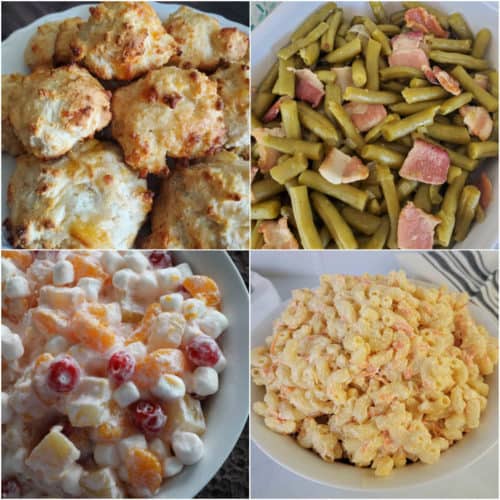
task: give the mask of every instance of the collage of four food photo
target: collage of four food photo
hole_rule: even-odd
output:
[[[499,260],[498,95],[499,3],[478,1],[382,2],[247,1],[151,2],[2,1],[2,172],[1,193],[2,407],[2,498],[499,498],[498,325]]]

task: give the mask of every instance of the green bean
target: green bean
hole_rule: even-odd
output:
[[[376,198],[369,200],[367,207],[368,212],[374,215],[379,215],[382,213],[381,206],[379,202]]]
[[[439,23],[444,29],[448,29],[449,23],[447,15],[439,10],[430,6],[429,2],[418,2],[413,1],[409,2],[403,2],[403,6],[408,9],[415,7],[422,7],[426,10],[431,14],[435,16]]]
[[[405,79],[409,80],[413,78],[422,78],[424,74],[420,70],[412,67],[400,66],[392,66],[380,70],[380,77],[381,81]]]
[[[406,144],[404,144],[397,142],[388,142],[378,141],[378,145],[386,148],[406,156],[409,151],[411,149],[411,145],[409,148]]]
[[[418,112],[403,119],[397,122],[390,123],[384,126],[382,133],[385,139],[390,142],[405,136],[420,127],[429,125],[433,123],[434,117],[440,106],[432,106],[425,110]]]
[[[451,123],[456,125],[459,126],[463,126],[465,125],[463,117],[459,114],[457,113],[455,113],[451,115]]]
[[[301,139],[302,135],[298,112],[297,102],[291,99],[287,99],[282,101],[280,107],[280,111],[282,122],[282,126],[286,137],[290,139]]]
[[[344,46],[347,42],[344,37],[337,35],[335,39],[334,46],[337,49]]]
[[[384,33],[385,34],[391,36],[391,37],[400,33],[401,29],[397,25],[391,24],[378,24],[378,29]]]
[[[251,114],[251,127],[252,131],[254,129],[263,127],[263,125],[253,112]]]
[[[387,240],[389,234],[390,226],[389,218],[385,216],[381,218],[381,221],[377,229],[371,238],[360,247],[366,249],[383,249]]]
[[[429,87],[429,83],[426,79],[416,78],[412,78],[409,83],[409,87],[412,88],[418,88]]]
[[[391,23],[398,25],[404,24],[404,20],[405,10],[400,10],[391,14],[389,18]]]
[[[389,91],[394,92],[400,94],[404,88],[406,88],[407,87],[403,84],[399,82],[395,81],[386,81],[388,82],[383,82],[380,86],[381,90]]]
[[[316,76],[320,79],[320,81],[327,83],[334,83],[336,80],[336,73],[329,69],[327,70],[319,70],[315,71]]]
[[[335,185],[327,181],[318,173],[310,170],[306,170],[299,176],[298,181],[299,183],[307,186],[312,189],[333,197],[351,206],[360,210],[364,210],[368,199],[368,194],[364,191],[347,184],[339,185]]]
[[[389,66],[386,58],[382,55],[380,55],[378,64],[379,66],[379,70],[387,68]]]
[[[475,80],[468,74],[462,66],[457,66],[451,71],[451,75],[457,79],[465,90],[473,94],[476,100],[490,112],[498,111],[498,99],[479,86]]]
[[[312,204],[314,208],[327,227],[334,241],[340,249],[355,249],[359,247],[350,227],[345,221],[334,205],[329,201],[327,197],[322,194],[314,191],[311,195]]]
[[[381,222],[381,218],[366,212],[357,210],[350,207],[344,207],[341,211],[342,216],[348,224],[356,230],[368,236],[373,235],[378,228]]]
[[[379,1],[370,1],[369,3],[374,16],[378,24],[379,23],[386,23],[388,19],[388,17],[383,6],[383,3]]]
[[[293,210],[291,206],[289,205],[283,205],[280,210],[281,217],[282,216],[287,218],[290,225],[296,228],[296,223],[295,218],[293,214]]]
[[[429,194],[429,189],[430,185],[421,183],[418,188],[415,195],[413,201],[414,205],[427,213],[431,213],[432,209],[432,205]]]
[[[438,38],[433,36],[427,36],[426,41],[432,50],[437,50],[448,51],[458,53],[467,53],[471,52],[472,43],[470,39],[466,40],[458,40],[442,38]]]
[[[364,186],[365,191],[367,192],[370,197],[376,198],[380,198],[382,197],[382,193],[379,185],[377,184],[374,184],[370,185]]]
[[[302,126],[311,131],[324,141],[326,144],[334,146],[338,143],[339,139],[338,133],[334,125],[328,118],[316,111],[310,106],[303,102],[298,102],[297,104],[300,122]]]
[[[475,216],[474,217],[474,221],[478,223],[480,223],[484,222],[486,215],[484,209],[480,206],[482,205],[478,204],[476,210]]]
[[[480,199],[481,193],[477,187],[470,185],[463,188],[459,201],[457,211],[457,218],[454,237],[456,241],[460,242],[464,240],[469,232],[470,226],[475,216],[476,210]]]
[[[260,231],[260,227],[262,222],[261,220],[258,220],[254,225],[252,229],[251,236],[251,248],[253,249],[257,249],[262,248],[263,244],[264,244],[263,235]]]
[[[444,101],[442,105],[440,106],[439,113],[443,115],[447,115],[458,109],[471,101],[473,97],[473,94],[469,92],[464,92],[460,94]]]
[[[393,104],[400,101],[400,96],[396,93],[384,91],[377,91],[366,89],[362,89],[354,87],[347,87],[344,92],[344,100],[361,103],[374,104]]]
[[[329,244],[332,240],[331,235],[327,227],[327,226],[324,225],[321,229],[319,233],[322,244],[323,249],[327,248]]]
[[[286,95],[292,98],[295,96],[295,73],[288,68],[295,68],[297,64],[297,61],[295,57],[292,57],[286,60],[282,59],[279,60],[279,66],[278,77],[272,91],[273,94],[282,95]]]
[[[320,45],[319,41],[316,41],[303,48],[299,50],[299,54],[306,66],[314,66],[319,59],[320,51]]]
[[[398,182],[396,186],[397,197],[400,202],[407,198],[411,193],[417,189],[419,182],[407,179],[401,178]],[[387,212],[387,205],[385,199],[380,206],[380,212]]]
[[[290,40],[295,41],[302,38],[312,30],[316,26],[321,22],[325,20],[336,8],[336,4],[333,2],[326,3],[307,17],[297,29],[293,33]]]
[[[378,27],[376,25],[369,17],[365,16],[353,16],[351,20],[351,26],[358,25],[365,25],[365,26],[369,33]]]
[[[454,13],[450,15],[449,14],[448,19],[449,25],[454,33],[456,34],[458,38],[463,39],[473,39],[473,35],[471,31],[467,25],[464,19],[460,13]]]
[[[262,80],[257,90],[259,93],[264,92],[270,92],[274,85],[278,76],[279,63],[276,60],[271,67]]]
[[[325,114],[331,119],[333,119],[333,116],[330,110],[330,103],[334,102],[340,105],[342,104],[342,92],[340,86],[332,83],[328,83],[325,88],[324,107]]]
[[[431,50],[429,57],[432,60],[441,64],[456,64],[468,69],[480,71],[488,69],[489,65],[487,61],[483,59],[476,58],[472,56],[460,53],[447,52],[443,51],[435,50]]]
[[[268,200],[253,204],[251,208],[251,218],[255,220],[268,219],[275,219],[279,216],[280,212],[281,202],[276,199]]]
[[[355,38],[355,39],[347,43],[343,46],[331,52],[324,57],[324,60],[330,63],[339,63],[347,61],[352,59],[361,53],[362,47],[361,42],[359,38]]]
[[[254,182],[251,187],[252,193],[252,202],[260,202],[270,198],[284,191],[283,187],[272,179],[265,179],[258,181]]]
[[[386,35],[380,30],[379,29],[375,29],[371,34],[371,36],[374,40],[378,41],[381,45],[381,51],[385,56],[389,56],[392,52],[390,42]]]
[[[337,32],[337,38],[338,36],[342,37],[345,37],[350,27],[350,25],[348,21],[343,21],[340,26]]]
[[[332,14],[327,19],[328,29],[322,36],[320,45],[322,52],[331,52],[334,48],[334,44],[337,32],[339,28],[342,21],[343,13],[341,9],[339,9]]]
[[[375,144],[367,144],[362,148],[361,152],[361,156],[364,160],[373,161],[386,166],[394,168],[400,167],[403,163],[405,158],[403,155],[389,149],[380,146]]]
[[[298,231],[302,246],[305,249],[322,249],[322,243],[317,230],[314,224],[312,211],[310,201],[308,195],[308,190],[306,186],[297,186],[289,189],[289,194]]]
[[[453,125],[438,124],[434,123],[426,127],[426,134],[436,140],[456,144],[468,144],[470,141],[470,137],[467,128]]]
[[[380,138],[382,134],[382,130],[385,125],[394,121],[399,120],[399,117],[395,114],[390,114],[385,117],[383,121],[376,125],[367,132],[364,138],[366,143],[370,143],[376,141]]]
[[[377,176],[383,191],[389,217],[390,221],[390,232],[388,238],[388,247],[394,249],[398,247],[397,242],[397,230],[400,208],[399,202],[393,176],[388,167],[383,165],[376,165]]]
[[[445,247],[449,246],[455,225],[458,202],[461,192],[465,184],[468,174],[467,172],[462,172],[448,187],[445,193],[444,198],[437,216],[441,219],[441,223],[436,227],[436,240],[439,245]]]
[[[367,78],[366,88],[375,91],[379,90],[379,66],[378,62],[381,49],[381,44],[378,42],[370,38],[367,43],[365,54],[365,59]]]
[[[275,181],[281,185],[285,184],[289,180],[297,176],[305,170],[306,170],[308,166],[308,162],[306,158],[303,154],[299,153],[273,167],[270,171],[270,175]]]
[[[256,118],[261,119],[276,98],[275,94],[264,92],[257,92],[252,98],[252,111]]]
[[[486,141],[484,142],[473,142],[468,145],[468,156],[474,160],[491,157],[498,157],[498,142],[492,141]]]
[[[402,92],[403,97],[407,103],[412,104],[419,102],[426,101],[434,100],[444,98],[449,96],[448,92],[441,87],[437,86],[432,87],[416,88],[412,88],[406,87]]]
[[[440,193],[439,190],[440,192],[441,185],[430,185],[429,188],[429,198],[431,202],[432,205],[438,205],[442,202],[443,198]]]
[[[344,132],[345,136],[353,142],[357,147],[361,148],[364,144],[363,139],[359,132],[352,122],[350,117],[343,107],[332,100],[329,104],[329,109],[336,121],[337,121]]]
[[[301,49],[318,40],[321,36],[328,28],[328,24],[324,22],[320,22],[313,30],[311,30],[308,34],[302,38],[297,39],[293,41],[287,46],[280,49],[277,54],[279,58],[284,60],[288,59],[296,53]]]
[[[353,82],[356,87],[364,87],[367,80],[367,76],[364,64],[362,58],[357,58],[353,61],[352,68],[352,78]]]
[[[323,152],[323,145],[320,143],[315,143],[302,140],[284,138],[271,136],[272,135],[267,135],[262,138],[262,144],[278,151],[289,154],[304,153],[307,158],[312,159],[321,159]]]
[[[462,169],[456,166],[452,165],[450,165],[447,175],[447,183],[450,184],[460,175],[462,174]]]
[[[493,70],[489,70],[487,74],[489,81],[489,85],[488,87],[490,92],[494,97],[498,97],[498,71]]]

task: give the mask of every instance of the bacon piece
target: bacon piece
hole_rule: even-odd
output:
[[[295,70],[296,82],[295,94],[298,99],[310,103],[313,108],[316,108],[320,103],[325,93],[323,84],[316,75],[309,69],[301,69],[299,70]]]
[[[431,14],[423,7],[416,7],[407,10],[404,17],[406,25],[411,29],[422,32],[426,34],[431,33],[440,38],[448,38],[449,33],[443,29],[435,16]]]
[[[275,101],[267,111],[262,118],[262,122],[267,123],[272,121],[277,118],[278,115],[280,111],[280,106],[283,101],[290,99],[288,96],[282,96]]]
[[[475,185],[477,186],[481,193],[480,201],[479,202],[482,207],[485,211],[491,202],[492,198],[492,193],[493,189],[492,184],[485,172],[481,172],[480,177],[476,180]]]
[[[353,123],[360,132],[364,132],[369,130],[384,120],[387,115],[384,105],[380,104],[367,104],[351,102],[343,106],[345,110],[349,115]]]
[[[419,139],[417,139],[408,154],[398,174],[404,178],[430,184],[439,185],[446,182],[450,161],[447,151],[435,145],[431,144]]]
[[[352,67],[348,67],[332,68],[331,69],[336,75],[336,82],[341,88],[343,94],[346,88],[353,85],[352,74]]]
[[[424,49],[424,33],[417,31],[412,31],[404,33],[392,37],[391,42],[392,47],[394,51],[408,50],[417,49]]]
[[[432,249],[434,240],[434,232],[435,228],[442,220],[416,207],[412,202],[408,202],[399,215],[397,235],[398,241],[398,247],[401,249]]]
[[[298,243],[295,237],[288,227],[288,221],[287,217],[283,217],[276,221],[262,221],[259,227],[259,232],[263,234],[264,242],[263,249],[298,249],[299,247]]]
[[[458,81],[448,73],[436,65],[433,68],[433,73],[440,85],[448,92],[456,96],[461,93],[461,89]]]
[[[280,128],[274,128],[270,129],[262,128],[253,128],[252,133],[257,143],[257,152],[259,157],[258,162],[258,167],[262,172],[266,172],[275,166],[281,154],[280,152],[266,146],[262,144],[262,140],[265,135],[272,135],[278,137],[285,137],[284,131]]]
[[[488,90],[489,79],[487,75],[480,73],[475,73],[474,78],[475,82],[482,88],[485,90]]]
[[[421,69],[424,74],[424,75],[429,82],[435,85],[439,85],[439,82],[430,66],[427,65],[422,67]]]
[[[359,158],[355,157],[351,157],[336,148],[332,148],[319,167],[319,174],[328,181],[334,184],[340,184],[351,183],[360,180],[366,179],[370,173],[368,167],[363,164]]]
[[[480,138],[481,141],[486,141],[491,135],[493,127],[493,121],[487,110],[481,106],[475,106],[465,105],[460,108],[459,112],[464,119],[464,123],[467,127],[470,134],[474,135]]]
[[[410,49],[408,50],[403,50],[393,51],[391,55],[390,54],[388,58],[389,66],[404,66],[413,67],[420,70],[424,66],[429,66],[429,61],[427,56],[425,52],[421,49]]]

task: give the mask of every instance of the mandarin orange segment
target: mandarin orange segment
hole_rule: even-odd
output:
[[[71,335],[76,341],[80,342],[93,349],[100,352],[105,352],[115,345],[116,341],[116,336],[113,331],[95,318],[82,312],[77,312],[74,317],[74,321],[72,327]]]
[[[57,315],[54,311],[47,309],[33,309],[31,312],[31,318],[33,326],[40,332],[45,335],[56,335],[65,327],[64,320]]]
[[[73,266],[75,279],[73,280],[77,283],[81,278],[86,277],[90,277],[102,280],[104,282],[110,279],[110,275],[103,270],[101,266],[86,259],[82,255],[75,254],[68,256],[68,260],[70,260]]]
[[[33,254],[29,251],[23,251],[3,250],[2,253],[2,257],[7,258],[13,261],[16,266],[17,267],[22,270],[25,271],[30,267],[34,259]]]
[[[217,307],[220,303],[221,298],[219,289],[214,280],[206,276],[198,275],[194,275],[186,278],[183,282],[183,286],[192,296],[205,302],[208,306]]]
[[[148,307],[144,315],[140,324],[134,332],[132,336],[125,341],[126,346],[127,345],[134,342],[140,341],[146,343],[147,339],[150,335],[150,331],[153,320],[162,312],[161,305],[158,303],[151,303]]]
[[[162,480],[162,469],[160,463],[154,454],[146,450],[138,448],[132,448],[129,452],[126,460],[126,464],[128,475],[128,482],[135,488],[146,488],[152,495],[160,488]]]
[[[189,361],[182,350],[173,348],[162,348],[154,351],[147,356],[159,366],[161,374],[170,374],[181,375],[191,368]]]

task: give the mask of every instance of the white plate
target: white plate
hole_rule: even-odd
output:
[[[288,43],[290,35],[305,18],[323,3],[317,2],[282,2],[252,33],[251,61],[252,73],[252,85],[258,85],[275,60],[276,54],[280,48]],[[463,14],[472,31],[476,32],[483,27],[489,28],[492,33],[492,38],[487,55],[492,66],[498,68],[498,4],[493,2],[432,2],[433,6],[449,13],[458,12]],[[487,212],[485,221],[481,224],[474,224],[467,238],[463,242],[455,244],[454,248],[471,249],[484,249],[493,248],[498,245],[498,213],[499,209],[498,190],[498,159],[488,159],[482,163],[492,182],[495,196]],[[336,4],[344,9],[344,14],[348,19],[355,15],[372,15],[368,2],[350,2],[340,1]],[[385,2],[384,6],[388,12],[393,12],[402,8],[400,2]]]
[[[2,74],[18,73],[25,74],[29,74],[29,69],[24,62],[24,52],[29,40],[36,31],[38,26],[47,22],[57,21],[71,17],[80,17],[86,20],[89,16],[89,7],[93,6],[91,4],[77,6],[64,11],[44,16],[38,19],[29,25],[14,32],[2,43],[1,57],[2,61]],[[15,159],[6,153],[2,153],[2,219],[2,223],[9,214],[7,203],[7,190],[9,181],[15,166]],[[181,6],[177,4],[170,4],[151,2],[151,4],[161,19],[163,21]],[[215,14],[204,12],[218,20],[222,27],[235,27],[240,30],[248,33],[248,27]],[[12,248],[6,239],[2,228],[2,248]]]
[[[366,492],[363,496],[369,496],[369,491],[379,493],[384,491],[421,485],[444,477],[476,462],[496,444],[498,437],[498,365],[494,373],[486,378],[491,388],[486,410],[482,416],[480,426],[444,453],[436,464],[428,465],[419,462],[394,471],[389,477],[375,477],[372,469],[360,468],[337,462],[327,463],[311,451],[300,447],[293,438],[274,433],[265,426],[262,417],[252,413],[251,422],[251,438],[263,452],[283,467],[302,477],[324,485],[351,490],[360,490]],[[274,321],[282,312],[289,301],[284,301],[257,324],[252,326],[251,341],[251,349],[264,344],[266,338],[272,334]],[[498,334],[498,323],[478,305],[471,303],[470,310],[474,318],[485,326],[493,336]],[[259,387],[252,383],[251,392],[251,407],[255,401],[262,401],[265,392],[263,387]],[[430,286],[422,281],[414,281],[419,285]]]

